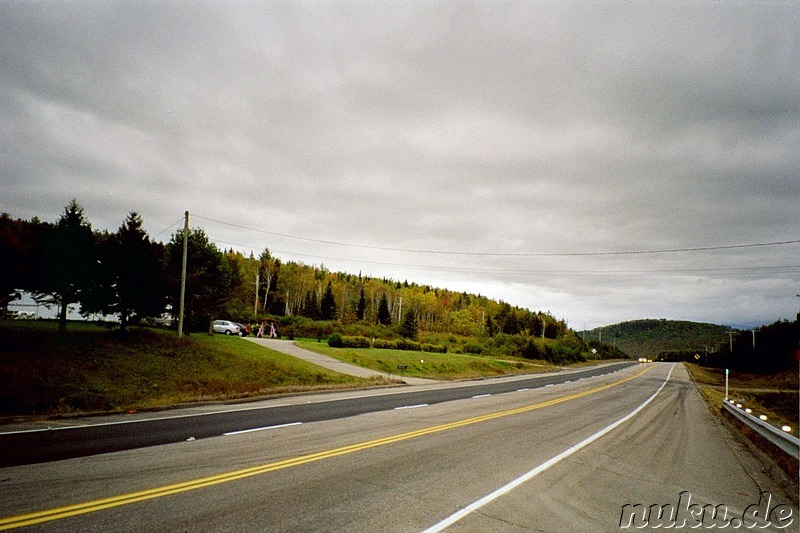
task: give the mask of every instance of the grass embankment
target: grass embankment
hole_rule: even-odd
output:
[[[798,409],[799,393],[798,374],[794,370],[769,375],[730,371],[728,397],[753,410],[753,414],[765,414],[771,422],[779,427],[785,424],[792,427],[792,434],[798,437],[798,426],[800,426],[800,414]],[[702,367],[698,365],[686,363],[687,368],[700,388],[702,393],[714,407],[720,407],[724,396],[725,378],[725,371],[722,369]]]
[[[285,392],[364,386],[373,381],[338,374],[234,337],[200,334],[180,338],[172,331],[132,328],[125,337],[96,325],[78,322],[69,323],[67,335],[58,336],[56,323],[47,321],[0,321],[0,416],[107,411],[125,411],[166,406],[178,403],[241,398]]]
[[[402,370],[403,376],[445,380],[450,380],[523,373],[552,371],[560,368],[541,361],[510,357],[496,358],[492,357],[450,353],[441,353],[369,348],[332,348],[322,341],[301,340],[296,343],[301,347],[342,361],[381,372],[390,373],[397,376],[400,372],[397,366],[402,365],[408,367]]]

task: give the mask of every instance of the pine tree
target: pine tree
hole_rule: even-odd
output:
[[[302,310],[298,313],[313,320],[322,320],[322,315],[315,291],[307,291]]]
[[[86,218],[84,209],[73,199],[68,205],[57,223],[47,227],[42,245],[42,268],[35,292],[37,302],[57,305],[59,309],[59,333],[64,333],[66,329],[68,308],[69,304],[80,303],[88,294],[87,288],[91,285],[97,265],[97,249],[95,237],[89,222]]]
[[[415,312],[410,308],[404,315],[403,323],[401,325],[399,333],[401,337],[416,341],[418,337],[418,321]]]
[[[391,320],[391,316],[386,295],[385,296],[385,292],[381,297],[379,304],[378,313],[378,323],[385,325],[390,325],[392,321]]]
[[[366,308],[366,304],[365,291],[362,285],[360,292],[360,294],[356,310],[356,316],[359,321],[361,321],[364,319]]]
[[[337,307],[332,289],[331,282],[329,281],[326,289],[320,303],[320,309],[322,320],[335,320],[337,313]]]

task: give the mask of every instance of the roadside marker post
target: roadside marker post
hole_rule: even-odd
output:
[[[724,399],[727,400],[728,398],[728,384],[729,370],[727,367],[725,370],[725,395]]]

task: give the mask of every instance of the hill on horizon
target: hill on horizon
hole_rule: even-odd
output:
[[[730,328],[720,325],[678,320],[656,319],[641,319],[623,322],[589,330],[578,332],[585,340],[599,340],[606,344],[612,344],[632,357],[644,357],[655,359],[662,353],[695,351],[702,354],[707,348],[709,352],[716,351],[719,345],[728,341]]]

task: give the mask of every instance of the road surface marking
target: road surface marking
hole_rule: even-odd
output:
[[[270,409],[293,406],[293,404],[286,403],[264,406],[247,407],[232,409],[228,409],[216,411],[207,411],[196,413],[185,413],[173,416],[155,417],[86,424],[78,425],[74,424],[55,427],[40,428],[34,429],[0,432],[0,435],[5,435],[27,433],[81,429],[96,427],[121,425],[145,422],[156,422],[166,420],[172,420],[184,418],[189,418],[241,412]]]
[[[430,404],[424,403],[422,404],[411,405],[405,406],[395,407],[394,410],[397,410],[414,409],[428,406]]]
[[[580,392],[509,410],[492,413],[359,443],[291,458],[271,463],[131,493],[124,494],[21,515],[0,518],[0,531],[43,523],[144,501],[230,482],[322,460],[412,439],[445,431],[535,410],[555,405],[601,392],[638,378],[654,367],[649,366],[640,372],[613,382]]]
[[[605,435],[633,417],[648,405],[663,389],[669,380],[675,365],[674,362],[666,378],[657,391],[635,409],[627,415],[573,446],[498,489],[471,504],[424,531],[423,533],[436,533],[441,531],[494,500],[506,494],[527,481]]]
[[[223,436],[230,436],[259,431],[282,428],[287,427],[294,426],[303,424],[301,422],[291,422],[293,423],[288,423],[270,426],[236,431],[231,432],[223,433]]]

